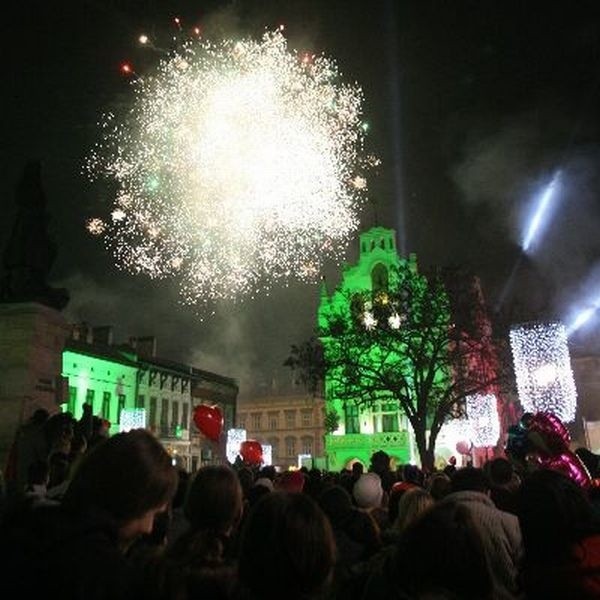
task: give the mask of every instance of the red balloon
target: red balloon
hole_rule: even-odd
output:
[[[255,440],[246,440],[241,443],[240,448],[240,454],[244,462],[250,465],[260,465],[263,461],[263,452],[261,444]]]
[[[221,409],[217,406],[198,405],[193,410],[193,419],[196,426],[202,434],[212,441],[218,441],[222,431],[224,421]]]

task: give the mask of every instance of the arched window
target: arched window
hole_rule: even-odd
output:
[[[286,456],[287,457],[294,457],[297,455],[296,444],[296,438],[294,437],[290,436],[285,438]]]
[[[301,440],[301,444],[302,448],[301,449],[303,454],[308,454],[312,455],[314,451],[313,442],[313,437],[309,436],[304,436]]]
[[[280,448],[279,447],[279,438],[275,437],[272,437],[268,439],[268,443],[271,445],[272,449],[272,459],[275,460],[277,456],[278,458]]]
[[[379,291],[384,291],[388,289],[388,269],[381,263],[377,263],[374,267],[371,272],[371,277],[372,291],[375,293]]]

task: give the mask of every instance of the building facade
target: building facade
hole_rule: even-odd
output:
[[[236,424],[238,428],[247,430],[247,439],[255,439],[263,445],[270,445],[272,450],[272,464],[285,469],[299,466],[299,460],[305,464],[317,466],[324,453],[324,403],[322,399],[300,394],[290,395],[263,396],[239,401]]]
[[[174,464],[193,471],[205,464],[225,462],[225,434],[222,442],[213,442],[202,435],[193,422],[193,408],[199,404],[219,405],[224,417],[223,432],[234,424],[238,389],[236,380],[180,363],[156,357],[156,340],[152,338],[132,338],[127,345],[113,345],[110,328],[91,329],[85,326],[75,326],[63,352],[63,376],[68,382],[68,397],[62,407],[77,418],[81,417],[83,403],[91,404],[94,415],[110,421],[110,434],[118,433],[123,424],[122,412],[137,409],[143,417],[143,425],[159,439],[172,457]]]
[[[396,463],[410,462],[413,454],[407,421],[399,409],[397,402],[379,401],[368,406],[349,401],[341,401],[337,394],[336,374],[329,370],[325,375],[325,388],[326,412],[337,414],[338,428],[325,436],[325,447],[329,468],[333,470],[340,470],[357,460],[368,466],[371,455],[378,450],[385,450]],[[359,240],[359,257],[356,265],[347,265],[342,272],[342,281],[331,295],[323,288],[318,312],[318,323],[321,330],[327,329],[330,321],[336,314],[349,313],[352,295],[357,292],[374,292],[387,287],[389,274],[404,261],[416,270],[416,257],[412,254],[407,260],[398,256],[394,230],[376,227],[361,234]],[[326,352],[330,340],[321,338]]]

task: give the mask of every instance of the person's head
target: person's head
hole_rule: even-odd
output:
[[[514,469],[512,463],[504,458],[498,457],[486,463],[485,468],[487,474],[491,485],[497,487],[507,487],[514,483],[515,477]]]
[[[402,496],[398,505],[398,513],[392,527],[397,531],[402,532],[427,510],[434,504],[434,500],[428,492],[420,488],[416,487],[406,491]]]
[[[118,529],[120,541],[124,546],[140,535],[151,532],[155,515],[165,510],[176,490],[177,476],[169,455],[160,443],[147,431],[139,429],[116,435],[100,443],[85,455],[74,475],[63,500],[63,507],[71,512],[102,511],[113,519]]]
[[[227,466],[206,466],[197,471],[190,485],[184,506],[184,512],[192,530],[205,531],[211,531],[216,534],[229,534],[241,517],[243,500],[240,482],[235,472]]]
[[[424,478],[423,473],[416,465],[408,464],[404,466],[402,472],[402,477],[403,481],[413,483],[422,487]]]
[[[592,506],[582,489],[569,478],[555,471],[549,470],[539,470],[526,478],[522,484],[518,500],[518,515],[522,533],[526,557],[532,560],[542,556],[544,560],[560,560],[569,550],[572,544],[597,529],[597,524]]]
[[[446,473],[442,472],[432,474],[427,483],[427,489],[435,501],[439,501],[451,492],[451,479]]]
[[[352,475],[354,479],[357,479],[363,474],[364,470],[364,465],[359,461],[355,461],[352,465],[352,470],[351,468]]]
[[[478,468],[470,467],[466,467],[456,471],[451,478],[451,486],[452,492],[471,491],[483,493],[489,492],[489,482],[483,470]]]
[[[320,506],[330,520],[331,523],[335,526],[337,522],[345,519],[352,510],[356,510],[353,505],[351,497],[347,490],[337,484],[324,490],[319,496],[318,501]]]
[[[239,567],[239,575],[242,586],[247,589],[257,598],[268,600],[277,598],[302,599],[314,598],[326,587],[331,577],[335,559],[335,544],[330,524],[324,514],[312,499],[306,495],[277,492],[265,495],[250,512],[241,540]],[[265,565],[269,566],[269,576],[265,576]]]
[[[492,581],[484,550],[481,534],[468,508],[458,502],[446,501],[433,506],[407,527],[398,545],[396,556],[396,564],[402,589],[411,597],[444,597],[479,600],[492,598]]]
[[[29,419],[29,423],[33,425],[41,425],[46,422],[49,418],[49,413],[46,409],[37,408],[32,414]]]
[[[390,468],[390,457],[385,451],[380,450],[371,455],[371,461],[370,470],[371,470],[377,473],[387,472]]]
[[[358,506],[362,508],[377,508],[381,506],[383,497],[383,490],[380,477],[375,473],[370,472],[362,475],[356,482],[353,487],[353,496]]]

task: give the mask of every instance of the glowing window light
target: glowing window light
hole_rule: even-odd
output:
[[[262,448],[262,455],[263,459],[262,466],[270,466],[273,464],[272,459],[272,445],[268,444],[261,444]]]
[[[509,333],[518,391],[519,399],[525,411],[534,413],[542,411],[554,414],[564,422],[571,422],[575,419],[576,403],[576,392],[567,343],[567,333],[563,324],[558,322],[544,323],[535,322],[514,326]]]
[[[126,432],[135,429],[146,428],[146,410],[142,408],[135,408],[133,409],[122,409],[120,414],[119,429],[120,432]]]
[[[471,431],[471,439],[473,446],[478,448],[495,446],[498,441],[500,434],[500,426],[497,408],[497,400],[495,395],[491,394],[474,394],[466,397],[466,408]]]
[[[226,456],[229,463],[234,463],[239,454],[240,446],[242,442],[246,441],[247,437],[247,433],[245,429],[234,429],[236,428],[227,430],[226,451]]]

